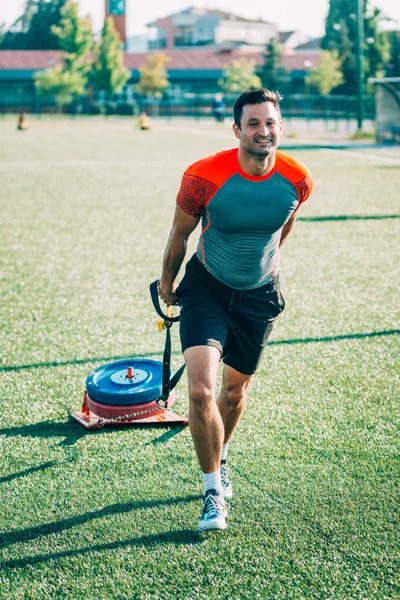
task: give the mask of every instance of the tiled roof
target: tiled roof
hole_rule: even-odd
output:
[[[263,62],[263,53],[237,50],[224,51],[220,50],[202,48],[204,49],[176,50],[165,50],[161,51],[171,59],[166,66],[168,70],[217,70],[222,69],[233,60],[241,58],[254,59],[258,65]],[[0,51],[0,70],[32,70],[45,69],[59,62],[62,53],[58,51]],[[295,70],[304,70],[304,62],[309,61],[316,65],[319,61],[319,51],[295,53],[282,56],[284,67],[290,71]],[[146,63],[147,54],[124,52],[124,62],[127,68],[135,70]]]
[[[48,68],[59,62],[62,52],[58,51],[28,50],[30,51],[9,50],[7,51],[0,51],[0,70],[34,70]]]

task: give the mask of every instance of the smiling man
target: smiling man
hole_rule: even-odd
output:
[[[277,150],[282,132],[282,122],[278,94],[265,89],[243,93],[235,103],[233,129],[240,148],[225,151],[194,163],[184,173],[178,196],[174,220],[165,252],[159,288],[159,296],[168,305],[179,304],[181,308],[180,337],[189,380],[189,424],[203,476],[204,488],[204,506],[198,526],[198,530],[225,529],[227,512],[225,501],[233,496],[227,465],[228,444],[245,407],[247,390],[275,321],[285,306],[279,283],[279,249],[293,228],[299,206],[309,197],[312,187],[311,174],[304,165]],[[202,227],[196,252],[187,263],[185,275],[178,287],[176,279],[186,253],[187,241],[201,219]],[[216,397],[217,369],[220,358],[224,362],[221,393]]]

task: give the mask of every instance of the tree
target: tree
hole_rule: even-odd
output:
[[[63,65],[58,65],[53,68],[45,70],[35,78],[35,83],[41,95],[54,96],[59,106],[71,103],[76,98],[84,95],[86,86],[86,80],[79,71],[73,70],[66,70]]]
[[[321,50],[319,67],[312,68],[305,79],[306,84],[315,88],[323,95],[328,95],[332,90],[340,85],[344,82],[343,74],[341,70],[341,61],[336,50],[331,51],[325,50]]]
[[[78,4],[72,0],[68,0],[61,12],[62,19],[59,26],[53,26],[52,30],[58,39],[61,47],[64,51],[62,64],[35,74],[35,84],[40,94],[45,95],[54,95],[59,105],[69,103],[74,99],[84,94],[87,82],[87,75],[90,68],[87,56],[93,45],[93,37],[90,18],[80,18],[78,14]]]
[[[118,93],[128,80],[130,76],[130,71],[124,67],[123,60],[123,54],[119,35],[114,25],[112,18],[107,18],[104,22],[101,37],[95,48],[95,60],[93,70],[93,79],[96,86],[110,94]]]
[[[0,43],[0,49],[6,50],[61,49],[56,35],[52,32],[51,27],[60,23],[61,17],[61,10],[68,0],[26,0],[26,2],[23,14],[13,23],[3,37]]]
[[[343,93],[355,94],[357,90],[357,82],[356,41],[357,32],[356,9],[356,0],[330,0],[329,9],[326,21],[326,32],[324,37],[321,42],[321,48],[330,51],[337,51],[342,64],[342,70],[344,81],[343,85],[337,90]]]
[[[222,77],[218,81],[218,85],[224,92],[233,93],[242,93],[251,89],[256,89],[262,86],[260,78],[256,74],[255,70],[256,60],[241,58],[232,61],[230,64],[225,66]]]
[[[279,89],[282,93],[287,86],[288,82],[288,74],[282,63],[282,58],[283,50],[282,45],[278,44],[274,38],[271,39],[266,46],[266,51],[264,55],[264,60],[263,64],[258,71],[257,74],[260,78],[263,86],[268,89],[273,90]]]
[[[170,61],[170,58],[162,53],[160,53],[147,55],[147,63],[139,68],[140,76],[139,83],[135,86],[138,93],[144,96],[153,95],[157,98],[161,98],[162,94],[169,85],[167,72],[165,68],[165,64]]]
[[[341,93],[355,94],[357,90],[357,59],[356,55],[357,27],[356,0],[330,0],[329,10],[326,20],[326,32],[320,46],[326,50],[336,50],[342,62],[342,68],[344,84],[335,89]],[[363,47],[365,59],[365,81],[383,71],[383,67],[388,57],[388,47],[384,33],[379,31],[379,23],[385,18],[379,9],[369,10],[368,0],[364,0],[363,8],[364,22],[364,34]]]
[[[386,19],[378,8],[374,8],[372,13],[365,17],[364,24],[365,50],[365,60],[366,80],[373,77],[382,77],[385,72],[385,68],[390,56],[390,46],[387,32],[380,31],[380,23]]]
[[[388,32],[389,46],[389,58],[386,67],[386,71],[385,75],[389,77],[400,77],[400,31],[392,31]]]
[[[63,57],[66,69],[87,71],[91,68],[87,60],[87,56],[93,46],[93,37],[92,26],[90,17],[83,18],[79,17],[78,8],[78,1],[68,0],[61,12],[61,21],[59,26],[52,26],[52,31],[59,41],[60,46],[65,53]]]

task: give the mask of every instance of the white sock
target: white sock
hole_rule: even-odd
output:
[[[221,482],[221,477],[220,470],[210,473],[202,473],[204,485],[204,494],[206,494],[207,490],[212,489],[216,490],[218,492],[223,493]]]
[[[222,449],[221,457],[221,461],[224,460],[226,461],[227,459],[227,455],[229,442],[225,443],[227,444],[223,444]]]

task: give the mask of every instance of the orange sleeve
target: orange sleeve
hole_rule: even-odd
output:
[[[309,198],[313,188],[313,181],[312,176],[308,168],[304,164],[281,152],[277,152],[277,157],[276,170],[293,184],[297,190],[298,194],[299,205]]]
[[[189,167],[185,172],[183,176],[180,189],[177,198],[177,205],[185,212],[190,215],[197,217],[202,215],[208,203],[216,192],[223,184],[235,171],[236,166],[235,159],[238,150],[228,150],[198,161]]]

